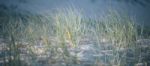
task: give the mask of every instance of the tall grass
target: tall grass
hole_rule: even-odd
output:
[[[48,15],[35,15],[37,16],[30,15],[26,16],[24,15],[20,15],[17,17],[13,17],[17,15],[15,15],[7,16],[8,18],[9,19],[2,23],[2,34],[10,39],[9,43],[10,52],[9,56],[10,58],[9,62],[9,66],[23,66],[22,61],[20,55],[21,54],[19,45],[21,45],[19,43],[20,41],[23,46],[23,42],[28,43],[28,45],[24,48],[27,48],[26,52],[28,53],[26,55],[32,57],[24,61],[31,61],[24,63],[30,66],[35,66],[44,64],[51,65],[56,64],[70,66],[74,66],[74,64],[78,64],[76,65],[82,64],[77,57],[77,53],[74,57],[70,53],[70,49],[74,49],[79,47],[82,42],[83,42],[83,44],[85,39],[91,39],[87,42],[93,41],[93,44],[96,43],[98,49],[97,53],[103,51],[112,50],[112,54],[111,58],[105,55],[105,60],[103,63],[107,64],[111,66],[127,66],[129,63],[127,59],[128,58],[128,54],[130,50],[136,53],[136,42],[139,36],[138,37],[138,32],[136,24],[130,17],[126,16],[125,17],[114,12],[110,12],[109,15],[105,15],[105,17],[101,19],[91,19],[89,18],[85,19],[81,12],[75,9],[70,8],[66,9],[62,9],[57,11],[57,13],[50,16]],[[137,63],[138,59],[134,54],[134,59],[132,64]],[[102,46],[109,44],[110,44],[110,47],[104,47]],[[96,63],[102,63],[101,61],[97,61]],[[102,59],[96,58],[99,60],[104,60]],[[41,61],[41,58],[45,59]],[[12,58],[13,55],[13,60]]]
[[[61,9],[63,10],[59,10],[58,12],[54,17],[56,32],[56,36],[58,40],[60,43],[57,45],[63,50],[64,54],[63,52],[65,62],[69,62],[75,59],[76,58],[71,58],[71,57],[68,50],[70,49],[68,48],[74,48],[78,47],[79,43],[84,32],[83,27],[85,26],[83,22],[82,21],[83,17],[80,12],[74,9]],[[70,60],[66,60],[68,59],[70,58]]]
[[[22,17],[17,16],[21,14],[17,14],[14,12],[15,13],[10,13],[8,12],[9,15],[8,16],[6,12],[6,14],[7,15],[1,16],[5,18],[3,19],[2,20],[1,25],[2,23],[1,27],[1,31],[3,38],[5,38],[8,45],[5,46],[8,46],[4,48],[8,50],[4,50],[6,56],[4,56],[5,60],[4,61],[5,63],[3,64],[11,66],[12,65],[16,66],[20,65],[20,55],[18,45],[18,41],[20,41],[20,37],[21,39],[23,35],[22,33],[25,27],[25,26],[21,18]],[[8,60],[7,62],[10,62],[8,63],[6,63],[6,61],[7,60]]]
[[[123,52],[120,50],[126,50],[130,48],[130,49],[134,50],[136,45],[135,42],[137,40],[138,36],[137,28],[136,25],[132,19],[127,17],[123,17],[119,15],[117,14],[119,13],[110,13],[110,15],[105,17],[104,19],[99,22],[96,23],[96,34],[98,41],[104,42],[101,40],[106,40],[104,41],[109,42],[113,45],[112,46],[111,48],[106,48],[104,49],[109,49],[113,50],[113,55],[114,55],[112,60],[110,60],[110,64],[112,65],[123,66],[129,64],[125,62],[129,61],[124,59],[128,58],[127,57],[127,52],[128,52],[130,51],[126,51],[122,53],[119,52]]]
[[[60,38],[65,39],[65,41],[68,41],[70,45],[70,46],[75,47],[76,47],[76,46],[78,43],[82,34],[83,32],[84,34],[84,30],[82,30],[82,27],[84,27],[82,20],[83,17],[82,16],[80,13],[80,12],[77,11],[72,9],[66,9],[68,10],[62,9],[64,10],[60,10],[56,16],[54,17],[56,24],[56,29],[57,37]]]

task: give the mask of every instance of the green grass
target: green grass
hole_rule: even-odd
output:
[[[112,49],[114,54],[114,58],[109,62],[111,62],[110,64],[112,65],[123,66],[128,63],[125,62],[129,60],[124,60],[125,58],[123,57],[126,57],[126,52],[125,52],[121,54],[119,53],[121,49],[126,49],[130,48],[134,49],[135,43],[136,39],[137,41],[138,35],[137,37],[138,33],[136,27],[136,25],[135,25],[133,20],[127,17],[123,17],[115,13],[110,13],[110,15],[103,18],[104,19],[96,23],[96,27],[95,31],[98,41],[100,41],[104,39],[108,41],[106,42],[111,42],[113,46],[114,47],[109,49]],[[121,55],[123,56],[120,56]]]
[[[28,43],[27,49],[28,47],[29,54],[32,58],[27,61],[31,61],[30,65],[33,66],[39,65],[39,62],[37,61],[38,57],[39,56],[45,53],[50,52],[50,57],[47,58],[46,61],[49,65],[62,61],[65,62],[66,66],[74,66],[71,64],[79,64],[80,62],[75,56],[71,56],[68,50],[68,48],[77,48],[82,40],[84,40],[86,36],[87,38],[85,39],[91,39],[91,41],[95,40],[96,42],[98,47],[101,47],[102,43],[102,42],[106,42],[111,43],[113,47],[111,48],[104,48],[113,50],[113,54],[114,54],[112,59],[110,59],[108,64],[111,66],[115,65],[118,66],[126,66],[128,60],[125,60],[126,58],[127,51],[124,52],[120,54],[120,50],[123,49],[130,49],[136,52],[136,43],[137,39],[141,36],[142,32],[141,28],[139,29],[138,29],[136,24],[133,19],[127,16],[120,15],[119,13],[115,12],[111,12],[103,18],[99,19],[95,19],[87,18],[85,19],[81,12],[75,9],[69,8],[65,9],[57,10],[57,13],[52,15],[26,15],[8,14],[1,24],[2,28],[1,29],[1,33],[3,36],[3,38],[8,38],[9,44],[8,48],[9,47],[11,52],[9,56],[13,55],[14,59],[10,59],[9,64],[15,66],[23,66],[23,65],[19,63],[21,62],[20,57],[19,46],[18,48],[19,42],[24,42]],[[35,48],[34,46],[39,45],[37,44],[41,42],[42,42],[42,48]],[[136,57],[134,58],[136,58],[134,63],[139,63],[136,61],[140,60]]]

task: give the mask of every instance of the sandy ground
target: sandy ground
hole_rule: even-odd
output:
[[[92,66],[94,64],[101,65],[99,66],[103,65],[107,65],[105,64],[110,63],[111,58],[114,57],[113,50],[108,48],[114,47],[111,45],[113,44],[102,42],[100,46],[96,44],[97,43],[93,41],[89,41],[87,38],[86,40],[82,40],[84,41],[79,43],[81,44],[77,46],[79,47],[74,48],[68,47],[69,54],[73,57],[74,56],[76,56],[78,61],[74,63],[78,66]],[[149,63],[150,61],[150,57],[149,59],[150,53],[150,39],[138,39],[136,43],[138,47],[137,46],[137,50],[141,53],[136,55],[138,55],[137,59],[138,58],[142,59],[141,64],[143,60],[145,62]],[[39,66],[41,65],[42,66],[48,66],[49,64],[47,63],[51,63],[50,65],[53,66],[57,66],[61,65],[63,66],[67,65],[62,60],[60,61],[46,60],[49,59],[53,59],[51,58],[50,57],[51,53],[49,52],[45,53],[47,54],[36,55],[36,61]],[[7,43],[8,42],[1,38],[0,39],[0,66],[4,63],[4,59],[5,57],[5,61],[8,62],[8,58],[10,57],[4,56],[4,55],[9,48],[6,47]],[[21,56],[20,60],[27,64],[32,65],[31,61],[33,60],[31,55],[29,54],[28,50],[24,47],[23,47],[19,49],[21,51],[20,58]],[[134,52],[131,50],[126,49],[122,48],[121,50],[120,48],[120,53],[123,53],[124,51],[128,53],[129,54],[127,59],[131,61],[132,63],[134,60],[133,56],[132,56]],[[59,48],[58,49],[61,53],[61,48]],[[40,53],[39,50],[38,53]],[[72,63],[71,61],[71,63],[70,66]],[[99,63],[96,63],[97,62]],[[137,64],[138,66],[138,63]]]

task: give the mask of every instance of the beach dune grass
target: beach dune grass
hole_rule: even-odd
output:
[[[69,66],[73,66],[73,64],[82,64],[75,56],[71,56],[69,49],[73,48],[77,48],[79,47],[81,42],[87,37],[86,39],[91,39],[90,41],[96,40],[95,41],[95,42],[99,47],[100,48],[101,47],[103,43],[109,43],[113,46],[110,48],[105,48],[106,51],[108,49],[113,51],[113,58],[111,58],[107,64],[111,65],[111,66],[115,65],[120,66],[125,66],[128,64],[126,59],[128,50],[120,54],[120,50],[124,49],[130,49],[134,51],[134,52],[138,52],[135,50],[136,46],[136,42],[141,32],[137,29],[137,26],[133,19],[127,16],[120,15],[119,13],[115,12],[111,12],[107,15],[105,15],[105,17],[97,19],[85,18],[79,10],[70,8],[66,8],[64,9],[58,9],[56,14],[50,15],[27,15],[29,16],[21,15],[17,16],[19,17],[14,17],[14,15],[9,15],[8,13],[9,17],[6,21],[7,23],[3,22],[2,25],[2,35],[4,35],[4,38],[8,38],[9,41],[10,39],[9,46],[7,46],[11,49],[9,51],[13,52],[15,60],[10,59],[14,62],[10,61],[10,65],[19,66],[17,65],[21,66],[20,61],[21,63],[20,56],[19,47],[16,46],[20,43],[18,42],[24,42],[28,43],[27,49],[28,53],[31,57],[32,58],[27,60],[31,62],[26,63],[33,66],[35,65],[35,66],[40,64],[38,61],[39,57],[43,55],[43,54],[47,54],[48,55],[47,59],[43,60],[45,63],[50,65],[61,62],[64,62],[64,64]],[[134,63],[139,63],[136,61],[140,60],[136,57],[133,58],[136,58]],[[12,54],[8,55],[11,57]],[[37,49],[36,45],[37,46],[39,47]],[[26,60],[22,60],[25,61],[27,61]],[[101,62],[96,62],[99,63]]]

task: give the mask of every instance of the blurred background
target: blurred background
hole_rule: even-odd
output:
[[[83,12],[87,17],[92,17],[93,15],[95,19],[95,17],[100,17],[108,12],[108,10],[116,10],[121,13],[124,14],[126,14],[133,17],[136,21],[137,22],[141,23],[139,24],[144,24],[145,26],[149,26],[150,24],[150,18],[149,20],[150,14],[150,1],[148,0],[31,0],[33,1],[29,0],[0,0],[0,8],[3,9],[1,8],[7,9],[7,8],[11,10],[16,10],[20,12],[21,11],[29,11],[29,12],[38,14],[41,13],[51,13],[55,12],[56,9],[68,7],[73,7],[77,8]]]

